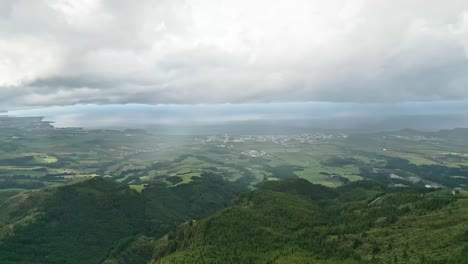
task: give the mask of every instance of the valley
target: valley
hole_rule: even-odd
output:
[[[332,131],[295,135],[160,135],[141,130],[110,130],[58,129],[39,118],[24,119],[3,118],[0,125],[0,263],[302,263],[464,263],[468,256],[468,129],[428,132],[409,130],[361,134]],[[86,250],[91,244],[94,250]]]

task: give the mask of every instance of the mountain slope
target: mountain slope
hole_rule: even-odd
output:
[[[0,204],[0,263],[100,263],[105,260],[130,263],[145,263],[152,258],[152,249],[145,255],[145,245],[152,243],[154,248],[155,241],[184,221],[195,218],[203,218],[229,205],[235,194],[231,185],[215,174],[206,173],[187,184],[171,187],[160,185],[149,186],[140,193],[121,183],[97,177],[73,184],[18,194]]]
[[[371,181],[354,182],[335,189],[313,184],[301,179],[266,182],[258,190],[246,193],[238,197],[235,205],[224,209],[236,195],[232,186],[215,174],[206,173],[187,184],[170,187],[159,185],[149,186],[139,193],[120,183],[100,178],[94,178],[65,186],[18,194],[0,204],[0,263],[104,263],[108,264],[127,263],[238,263],[465,263],[468,258],[468,200],[462,196],[454,196],[447,190],[433,191],[404,188],[388,188]],[[184,222],[175,231],[174,227]]]
[[[124,185],[99,178],[94,178],[87,181],[54,189],[44,200],[31,206],[38,215],[28,224],[18,227],[0,242],[0,263],[97,263],[105,258],[107,253],[116,241],[128,236],[133,235],[142,230],[144,222],[144,205],[142,197]],[[34,199],[42,193],[30,196]]]
[[[305,194],[307,188],[292,193],[287,186],[297,186],[298,182],[287,181],[276,183],[275,190],[288,190],[286,192],[267,190],[259,190],[244,196],[237,204],[203,220],[189,222],[179,227],[177,232],[166,236],[158,241],[153,263],[367,263],[465,263],[468,249],[468,199],[456,199],[442,192],[432,193],[422,193],[415,190],[402,192],[390,191],[382,192],[378,186],[374,188],[367,184],[353,186],[336,190],[341,194],[336,198],[320,199]],[[282,183],[285,188],[279,188]]]

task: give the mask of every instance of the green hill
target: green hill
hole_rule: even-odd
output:
[[[121,183],[101,178],[94,178],[65,186],[21,193],[6,200],[0,204],[0,263],[99,263],[113,256],[122,256],[128,245],[137,241],[159,238],[180,224],[190,219],[205,217],[230,204],[235,194],[230,185],[216,175],[204,174],[203,177],[198,177],[188,184],[172,187],[160,185],[149,186],[140,193]],[[138,253],[137,258],[143,263],[153,257]],[[136,258],[132,258],[129,263],[135,263]],[[140,245],[137,250],[142,250]]]
[[[381,186],[363,183],[336,190],[340,195],[332,195],[334,191],[324,190],[320,191],[321,187],[299,181],[275,182],[274,186],[267,184],[265,188],[243,196],[236,205],[200,221],[192,221],[180,226],[175,234],[169,234],[157,242],[154,263],[403,263],[466,263],[468,255],[468,200],[455,198],[442,192],[426,193],[415,191],[382,191]],[[291,192],[290,186],[297,186],[296,190]],[[312,197],[309,188],[316,193]]]
[[[142,230],[144,222],[144,205],[142,197],[124,185],[99,178],[95,178],[90,180],[75,184],[49,190],[47,194],[45,190],[30,194],[27,198],[17,201],[17,196],[10,199],[17,202],[16,207],[21,208],[35,215],[30,222],[18,226],[1,241],[0,248],[0,263],[97,263],[105,258],[107,253],[114,243],[122,238],[136,234]],[[23,211],[15,210],[10,213],[10,222],[15,219],[14,215]],[[9,207],[8,201],[2,205]]]
[[[468,200],[462,196],[454,196],[447,190],[433,191],[405,188],[388,188],[371,181],[354,182],[335,189],[313,184],[302,179],[265,182],[258,190],[238,195],[234,186],[214,173],[203,173],[201,177],[194,177],[190,183],[172,186],[160,184],[150,185],[138,192],[121,183],[101,178],[94,178],[63,186],[21,193],[7,199],[0,204],[0,263],[104,263],[108,264],[183,263],[467,263],[468,257]]]

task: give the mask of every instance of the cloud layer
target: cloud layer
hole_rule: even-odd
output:
[[[114,128],[122,129],[129,128],[142,128],[160,133],[205,134],[247,134],[254,133],[273,134],[290,133],[297,134],[314,131],[318,129],[335,129],[357,131],[369,131],[396,130],[406,128],[433,130],[468,126],[468,101],[413,102],[388,104],[371,103],[367,104],[349,103],[320,103],[316,102],[296,103],[244,104],[167,105],[143,105],[139,104],[117,105],[81,105],[48,107],[33,109],[10,111],[7,115],[16,116],[44,116],[47,120],[54,121],[57,127]]]
[[[389,102],[468,99],[468,2],[464,0],[346,0],[274,0],[142,0],[138,1],[118,0],[0,0],[0,108],[80,104],[86,103],[103,104],[137,103],[152,104],[244,103],[306,101],[357,102]]]

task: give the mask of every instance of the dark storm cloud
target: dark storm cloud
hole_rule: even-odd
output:
[[[382,0],[316,1],[304,0],[248,1],[206,0],[200,1],[164,0],[120,1],[102,0],[0,0],[0,108],[18,108],[36,106],[80,104],[84,103],[105,104],[139,103],[160,104],[236,103],[304,101],[355,102],[391,102],[468,99],[468,2],[464,0],[402,0],[390,1]]]

